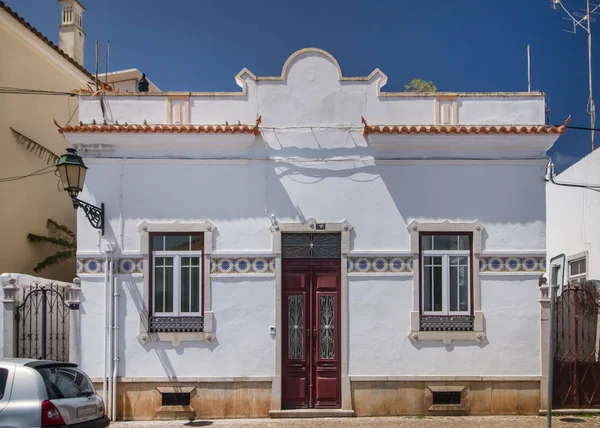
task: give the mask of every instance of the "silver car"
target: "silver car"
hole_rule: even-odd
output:
[[[102,428],[108,426],[110,421],[104,414],[104,405],[102,399],[97,395],[90,379],[85,373],[78,369],[76,364],[42,360],[20,359],[0,359],[0,428],[12,427],[17,428],[43,427]]]

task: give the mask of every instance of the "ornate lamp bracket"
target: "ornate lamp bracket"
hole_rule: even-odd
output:
[[[84,212],[86,217],[92,226],[96,229],[100,229],[103,236],[104,234],[104,203],[101,203],[100,207],[97,207],[81,200],[75,197],[72,197],[73,206],[75,209],[82,208]]]

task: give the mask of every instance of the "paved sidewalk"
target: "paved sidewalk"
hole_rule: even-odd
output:
[[[190,422],[185,421],[145,422],[117,422],[110,425],[114,428],[143,428],[200,427],[223,428],[258,427],[271,428],[347,428],[390,428],[395,427],[418,428],[470,428],[483,427],[506,428],[546,428],[546,418],[531,416],[490,416],[488,417],[392,417],[350,418],[289,419],[253,419],[201,420]],[[561,427],[600,428],[600,416],[554,416],[552,427]]]

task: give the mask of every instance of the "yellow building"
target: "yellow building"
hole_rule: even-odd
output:
[[[76,222],[76,213],[68,196],[59,190],[52,166],[68,145],[65,139],[58,133],[54,120],[63,127],[68,123],[75,124],[78,120],[78,100],[77,96],[27,94],[31,90],[66,92],[94,85],[94,78],[83,66],[84,38],[82,27],[82,15],[85,8],[75,0],[61,0],[62,18],[59,28],[60,49],[0,0],[0,143],[0,238],[0,273],[9,272],[32,274],[34,266],[45,257],[54,253],[57,249],[29,243],[26,239],[28,233],[47,235],[46,219],[50,218],[75,230]],[[75,258],[39,273],[44,277],[60,280],[72,280],[75,275]],[[25,178],[18,178],[37,172],[41,173]],[[18,93],[9,93],[16,90],[10,88],[19,88]]]

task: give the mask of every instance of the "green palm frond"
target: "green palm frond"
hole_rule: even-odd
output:
[[[77,245],[76,234],[66,226],[62,225],[51,219],[47,219],[46,227],[53,236],[45,236],[28,233],[27,240],[32,243],[47,244],[61,248],[52,255],[39,262],[34,268],[34,272],[38,273],[43,270],[75,257]]]
[[[51,219],[47,219],[46,227],[51,231],[56,233],[59,231],[64,233],[70,237],[75,240],[76,238],[76,234],[71,229],[66,226],[59,224],[53,220]]]
[[[74,248],[73,250],[59,251],[43,260],[34,267],[34,272],[38,273],[43,270],[49,268],[69,259],[73,258],[76,254],[76,250]]]
[[[33,243],[45,243],[53,245],[60,247],[71,249],[76,249],[76,244],[72,242],[59,238],[54,238],[45,236],[37,235],[29,233],[27,236],[27,240]]]

